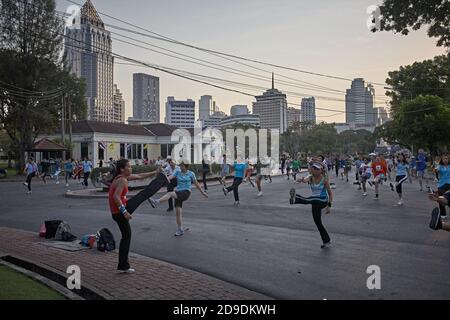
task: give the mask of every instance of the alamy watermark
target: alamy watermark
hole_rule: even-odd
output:
[[[81,10],[80,6],[76,5],[71,5],[66,9],[66,13],[65,24],[66,28],[71,29],[75,28],[80,25],[81,21]]]
[[[69,290],[73,290],[75,289],[80,290],[81,288],[81,270],[79,266],[77,265],[71,265],[67,267],[66,273],[70,275],[67,279],[66,284],[66,285]]]
[[[369,16],[366,22],[367,27],[371,32],[377,31],[381,29],[381,17],[382,19],[380,7],[377,5],[369,5],[371,6],[367,7],[366,12]]]
[[[266,175],[273,175],[278,173],[279,167],[280,133],[278,129],[263,129],[249,128],[244,131],[243,129],[226,129],[224,138],[221,130],[213,128],[202,129],[201,121],[196,121],[193,136],[188,129],[176,129],[172,134],[171,141],[175,143],[171,153],[172,159],[178,162],[182,161],[186,163],[201,164],[203,159],[211,164],[215,163],[220,164],[225,153],[226,157],[226,163],[231,164],[235,161],[242,162],[247,161],[255,165],[259,161],[262,165],[261,170],[261,174]]]
[[[366,285],[369,290],[381,290],[381,270],[379,266],[377,265],[371,265],[367,267],[366,273],[370,275],[366,281]]]

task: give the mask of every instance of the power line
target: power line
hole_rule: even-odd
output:
[[[171,42],[175,44],[181,45],[201,51],[208,53],[212,53],[227,57],[233,58],[262,65],[265,65],[277,68],[297,72],[317,76],[329,78],[339,80],[350,81],[354,80],[340,76],[329,75],[295,68],[266,62],[254,59],[251,59],[239,56],[218,51],[204,48],[185,43],[141,27],[134,24],[97,10],[98,13],[102,15],[125,24],[144,31],[157,36],[160,37],[158,40],[167,41]],[[70,0],[64,0],[70,3],[75,4],[82,7],[82,5],[74,1]],[[377,83],[375,82],[368,82],[374,85],[385,86],[386,84]]]
[[[112,55],[120,59],[138,64],[155,69],[156,70],[164,72],[183,78],[204,84],[215,87],[221,89],[238,93],[254,97],[254,95],[237,90],[230,89],[222,86],[218,86],[207,82],[198,80],[191,77],[187,77],[172,71],[167,70],[163,67],[158,66],[153,64],[146,63],[136,59],[127,57],[110,51]],[[326,108],[322,108],[316,107],[317,110],[322,110],[327,111],[344,113],[363,114],[372,114],[374,115],[379,113],[352,112]],[[430,107],[432,108],[427,108],[420,110],[408,111],[404,113],[416,113],[436,109],[436,107]],[[63,36],[80,43],[87,44],[80,40],[71,38],[65,35]],[[65,45],[76,47],[81,50],[85,50],[85,48],[77,46],[70,44]],[[287,104],[291,105],[302,106],[299,104],[289,103]],[[271,100],[270,98],[266,100]]]
[[[20,92],[12,89],[8,89],[6,90],[12,91],[26,95],[26,94],[33,95],[49,94],[59,92],[63,91],[62,90],[62,88],[58,88],[50,90],[44,91],[36,91],[30,90],[23,88],[17,86],[0,80],[0,82],[1,84],[9,86],[13,88],[21,90]]]

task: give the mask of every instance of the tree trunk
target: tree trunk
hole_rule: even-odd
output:
[[[8,160],[8,169],[11,169],[12,168],[11,153],[12,152],[8,152],[7,154]]]
[[[26,147],[26,143],[22,141],[20,144],[19,160],[17,166],[16,164],[17,170],[18,168],[17,174],[20,175],[22,171],[25,166],[26,159],[25,158]]]

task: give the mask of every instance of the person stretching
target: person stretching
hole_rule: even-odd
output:
[[[323,173],[322,168],[323,170],[322,164],[318,163],[314,163],[311,167],[311,175],[307,177],[298,178],[297,182],[309,183],[312,191],[312,196],[308,197],[304,197],[296,193],[295,187],[289,191],[290,197],[290,204],[303,204],[312,205],[312,213],[314,221],[319,232],[323,243],[321,246],[322,249],[329,247],[331,244],[331,240],[325,228],[322,223],[322,209],[326,208],[325,213],[329,215],[333,197],[328,180]]]

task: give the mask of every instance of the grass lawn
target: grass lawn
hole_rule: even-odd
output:
[[[63,300],[66,298],[59,293],[36,281],[16,271],[5,266],[0,266],[0,300]]]

